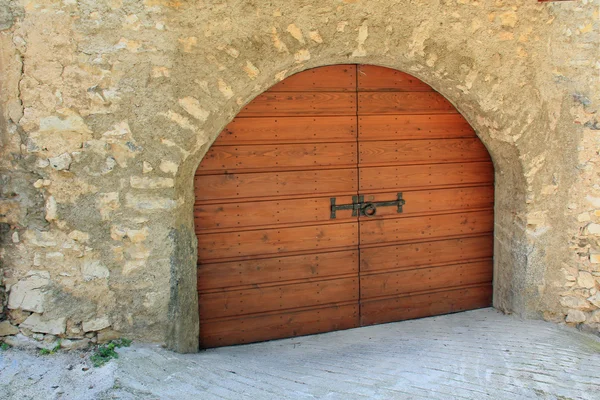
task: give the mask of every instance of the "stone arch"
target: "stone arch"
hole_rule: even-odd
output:
[[[368,64],[395,69],[412,75],[428,84],[450,101],[472,126],[492,157],[495,170],[495,187],[494,307],[505,312],[512,312],[526,316],[537,315],[536,304],[537,283],[543,279],[543,271],[529,271],[527,257],[528,239],[523,225],[514,216],[525,213],[527,186],[519,151],[515,143],[499,136],[497,122],[494,118],[483,117],[490,114],[478,100],[483,96],[462,93],[453,78],[443,77],[417,62],[407,62],[405,58],[395,63],[383,54],[369,56],[367,60],[330,55],[312,58],[310,62],[299,66],[292,61],[274,66],[261,72],[252,85],[246,85],[238,94],[237,102],[232,99],[223,108],[226,112],[211,117],[205,125],[208,142],[193,151],[180,167],[177,186],[184,199],[183,206],[178,209],[176,219],[178,228],[172,231],[174,250],[171,260],[171,293],[169,305],[169,326],[167,336],[168,347],[179,352],[193,352],[198,350],[198,308],[196,286],[196,265],[197,253],[193,223],[194,186],[193,181],[194,174],[204,155],[222,130],[246,104],[283,78],[279,71],[288,71],[284,77],[309,69],[327,65],[355,63]]]

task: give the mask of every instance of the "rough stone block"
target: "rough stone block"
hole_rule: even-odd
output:
[[[168,210],[172,210],[177,206],[177,202],[172,199],[162,197],[150,196],[135,196],[127,193],[126,198],[127,206],[141,211]]]
[[[8,306],[9,309],[20,309],[40,313],[44,312],[44,293],[42,289],[50,283],[50,274],[46,271],[29,271],[26,278],[13,285],[10,290]]]
[[[594,223],[590,223],[586,228],[587,233],[593,235],[600,235],[600,224]]]
[[[66,350],[82,350],[88,348],[90,344],[90,340],[86,338],[79,340],[73,340],[65,339],[61,341],[61,348],[65,349]]]
[[[582,311],[576,310],[569,310],[566,318],[566,322],[571,323],[581,323],[586,321],[586,315]]]
[[[18,349],[34,349],[38,348],[38,342],[20,333],[19,333],[14,336],[10,336],[4,337],[3,341],[9,345]]]
[[[590,272],[584,271],[580,271],[578,275],[577,282],[580,287],[587,288],[591,288],[595,287],[595,280],[593,276]]]
[[[21,325],[22,328],[30,329],[33,332],[54,334],[55,335],[59,335],[65,333],[66,325],[66,318],[48,319],[44,319],[41,314],[33,314],[25,320]]]
[[[585,309],[589,308],[590,304],[584,299],[579,297],[573,296],[563,296],[560,300],[560,304],[564,307],[572,309]]]
[[[600,292],[596,292],[594,295],[588,298],[586,299],[595,306],[599,308],[600,308]]]
[[[5,320],[5,321],[0,322],[0,337],[8,336],[11,335],[15,335],[19,333],[19,329],[11,324],[10,322]]]
[[[67,170],[70,168],[72,161],[73,161],[71,156],[67,153],[64,153],[60,155],[55,157],[49,158],[49,162],[51,167],[56,170],[59,171]]]
[[[110,273],[107,267],[101,264],[100,261],[95,260],[91,261],[85,261],[82,267],[82,273],[85,281],[89,281],[95,279],[101,279],[108,278]]]
[[[99,331],[110,326],[110,321],[109,323],[108,317],[100,317],[102,318],[97,318],[89,321],[83,322],[82,327],[85,332]]]
[[[10,319],[14,324],[18,325],[20,324],[28,318],[31,314],[31,312],[26,311],[19,309],[11,309],[13,310],[8,310],[8,314]]]
[[[99,331],[97,335],[97,339],[99,344],[105,343],[109,341],[118,339],[123,335],[119,332],[111,329],[104,329],[100,331]]]
[[[600,323],[600,310],[597,310],[592,313],[592,314],[587,320],[588,323]]]
[[[132,176],[130,179],[130,183],[131,187],[138,189],[153,189],[170,188],[174,186],[174,181],[172,178],[154,177],[146,177]]]

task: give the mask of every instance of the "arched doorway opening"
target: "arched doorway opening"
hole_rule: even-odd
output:
[[[352,64],[315,68],[291,76],[251,101],[219,136],[198,167],[195,180],[195,227],[198,238],[198,283],[201,347],[211,347],[310,334],[486,307],[492,304],[494,172],[489,154],[469,124],[448,101],[423,82],[407,74],[387,68]]]

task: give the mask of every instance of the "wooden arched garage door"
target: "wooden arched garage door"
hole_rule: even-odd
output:
[[[493,167],[488,153],[469,125],[450,103],[418,79],[397,71],[374,66],[338,65],[308,70],[288,78],[253,100],[222,132],[197,169],[195,219],[199,245],[198,279],[201,347],[213,347],[301,335],[473,309],[492,305]]]

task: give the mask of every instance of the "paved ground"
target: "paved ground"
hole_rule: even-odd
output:
[[[78,352],[38,356],[30,352],[11,350],[0,352],[0,399],[344,399],[562,399],[600,399],[600,338],[541,321],[524,321],[500,314],[491,308],[464,313],[251,345],[214,349],[191,355],[178,355],[155,346],[137,345],[120,350],[120,358],[101,368],[87,368],[89,361]]]

